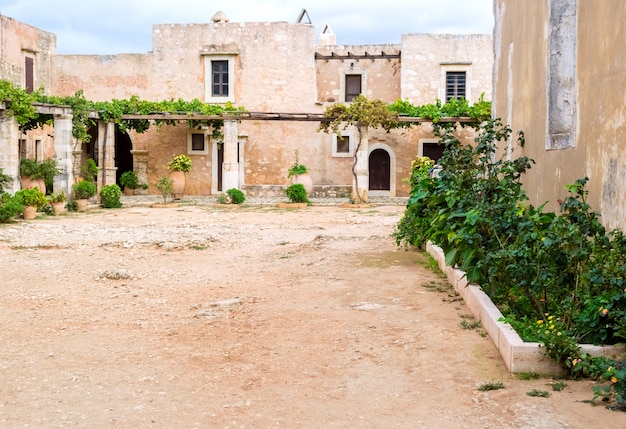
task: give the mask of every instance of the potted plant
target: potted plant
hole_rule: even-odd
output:
[[[39,164],[40,173],[46,187],[52,188],[54,177],[58,175],[63,171],[59,168],[57,160],[52,158],[47,158]],[[44,189],[41,191],[45,193]]]
[[[45,182],[43,178],[40,166],[40,164],[34,159],[25,158],[20,160],[20,165],[19,169],[21,184],[22,189],[29,189],[33,187],[37,187],[40,191],[45,192]]]
[[[292,184],[298,183],[302,184],[308,193],[312,192],[313,187],[311,178],[309,172],[309,168],[303,164],[299,163],[299,153],[297,149],[295,152],[295,160],[293,164],[289,167],[288,172],[288,178],[292,178]]]
[[[42,208],[47,202],[45,194],[35,187],[30,189],[23,189],[16,192],[15,196],[24,207],[24,219],[35,219],[37,208]]]
[[[73,194],[77,204],[77,211],[84,211],[87,206],[87,200],[92,197],[96,194],[97,190],[95,183],[86,180],[82,180],[74,185],[73,186]]]
[[[85,162],[81,167],[80,172],[82,179],[88,181],[95,182],[98,172],[98,168],[93,158],[88,158]]]
[[[173,181],[172,198],[177,199],[182,199],[184,195],[186,181],[185,177],[185,173],[191,171],[192,166],[192,162],[190,158],[184,154],[180,154],[167,163],[167,169],[171,171],[169,178]]]
[[[58,192],[54,192],[50,195],[48,199],[52,208],[54,215],[59,215],[63,213],[66,200],[67,200],[66,195],[64,191],[60,191]]]
[[[138,179],[135,171],[131,170],[129,171],[125,171],[120,177],[120,185],[123,187],[124,195],[133,195],[135,189],[139,187]]]

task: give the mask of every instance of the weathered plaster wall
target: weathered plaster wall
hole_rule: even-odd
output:
[[[401,72],[401,60],[396,58],[376,58],[372,59],[316,59],[317,85],[318,96],[317,101],[330,104],[337,102],[345,102],[345,93],[344,82],[346,74],[360,74],[362,78],[362,90],[364,95],[369,98],[377,98],[387,102],[392,102],[400,98]],[[397,54],[400,50],[400,45],[361,45],[357,46],[351,45],[328,45],[317,47],[316,52],[325,56],[333,54],[340,56],[369,54],[373,55],[390,54]]]
[[[609,227],[626,227],[626,155],[625,98],[623,89],[626,83],[626,56],[622,46],[626,33],[623,23],[626,16],[626,3],[619,0],[599,1],[578,1],[575,68],[576,112],[576,121],[575,147],[551,150],[548,137],[548,58],[549,10],[554,5],[548,0],[494,0],[496,26],[501,31],[496,31],[494,79],[494,115],[511,124],[514,131],[524,130],[527,144],[522,153],[537,161],[524,180],[524,185],[533,205],[549,201],[548,209],[557,211],[556,200],[568,195],[564,187],[579,178],[588,177],[589,201],[593,210],[600,212],[605,225]],[[559,108],[553,110],[553,114],[558,114]],[[571,55],[565,50],[562,55]]]
[[[31,56],[34,61],[34,88],[42,86],[49,92],[51,85],[51,60],[56,52],[56,35],[39,29],[6,16],[0,15],[0,75],[3,79],[8,80],[21,87],[25,87],[25,56]]]
[[[58,55],[53,58],[53,84],[52,91],[55,95],[64,96],[69,96],[82,89],[85,97],[90,100],[101,101],[129,98],[133,95],[138,95],[142,98],[150,100],[157,94],[150,94],[148,90],[154,74],[152,56],[151,54],[122,54],[118,55]]]
[[[585,175],[585,152],[578,142],[577,147],[557,150],[546,150],[547,132],[547,119],[548,31],[548,0],[495,0],[495,16],[496,26],[501,31],[496,31],[495,48],[494,89],[495,93],[493,109],[494,115],[510,125],[514,133],[521,130],[525,135],[525,146],[523,150],[514,152],[514,156],[526,155],[537,161],[523,179],[525,188],[531,203],[537,205],[549,201],[547,209],[556,210],[556,200],[567,195],[564,186]],[[511,144],[515,145],[515,134]]]
[[[589,177],[590,202],[593,209],[601,212],[603,223],[609,227],[626,228],[626,91],[626,52],[623,47],[626,36],[626,2],[618,0],[590,1],[579,0],[578,35],[578,89],[579,129],[577,141],[579,146],[585,150],[587,159],[586,173]]]

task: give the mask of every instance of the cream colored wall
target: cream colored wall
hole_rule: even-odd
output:
[[[587,159],[586,173],[589,177],[590,202],[593,209],[601,212],[603,223],[609,227],[626,228],[626,91],[626,52],[623,47],[626,36],[626,2],[618,0],[589,1],[579,0],[578,43],[578,80],[579,92],[578,97],[579,123],[578,144],[585,150]]]
[[[604,224],[609,227],[626,226],[626,159],[625,97],[623,89],[626,83],[626,56],[622,45],[626,35],[623,23],[626,16],[626,3],[619,0],[578,2],[578,24],[576,70],[577,75],[577,126],[575,147],[556,150],[546,150],[548,0],[495,0],[496,37],[495,41],[494,96],[494,115],[511,125],[514,131],[524,130],[526,146],[522,153],[537,161],[524,179],[524,185],[533,205],[549,201],[547,209],[558,210],[556,201],[568,195],[565,186],[580,178],[589,177],[589,201],[593,210],[601,212]]]
[[[401,98],[407,98],[414,104],[432,103],[437,99],[445,100],[445,71],[466,71],[468,100],[473,103],[485,92],[485,100],[491,100],[491,80],[493,60],[492,41],[492,36],[484,34],[464,35],[440,34],[407,34],[402,36]]]

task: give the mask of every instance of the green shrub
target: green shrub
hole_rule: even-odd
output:
[[[167,203],[167,199],[171,196],[173,189],[173,180],[169,179],[169,178],[164,176],[155,183],[155,186],[160,193],[161,193],[165,203]]]
[[[73,186],[73,193],[75,199],[88,199],[94,196],[97,191],[96,184],[90,181],[85,180],[81,180],[81,181],[74,185]]]
[[[8,221],[12,218],[18,216],[23,210],[23,205],[17,197],[12,196],[8,193],[4,192],[0,192],[0,223],[4,223]]]
[[[118,208],[123,206],[120,200],[122,193],[120,187],[116,184],[104,185],[100,191],[101,203],[104,208]]]
[[[192,167],[192,162],[190,158],[184,154],[180,154],[172,159],[167,164],[167,168],[171,171],[176,171],[187,172],[191,171]]]
[[[124,188],[135,189],[139,187],[138,179],[136,174],[135,171],[129,170],[131,171],[125,171],[120,177],[120,185]]]
[[[230,198],[231,203],[234,204],[242,204],[245,200],[245,196],[243,192],[238,189],[234,188],[232,188],[228,190],[227,189],[226,193]]]
[[[287,196],[292,203],[310,203],[307,194],[306,190],[302,184],[293,184],[286,188],[285,192]]]
[[[81,167],[81,171],[80,172],[84,180],[94,182],[97,176],[98,172],[98,168],[96,164],[94,159],[88,158],[85,162]]]
[[[11,183],[14,179],[10,176],[5,174],[2,168],[0,168],[0,193],[5,191],[4,190],[6,186],[7,187],[9,183]]]
[[[40,165],[35,159],[30,159],[24,158],[20,160],[20,165],[19,170],[20,176],[25,177],[29,177],[32,179],[39,179],[43,177],[41,172]]]
[[[48,202],[44,193],[43,193],[37,188],[32,188],[30,189],[22,189],[16,192],[15,196],[18,200],[23,206],[33,206],[39,208],[44,207]]]

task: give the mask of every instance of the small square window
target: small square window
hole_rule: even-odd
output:
[[[354,130],[343,130],[340,136],[333,133],[332,140],[332,157],[351,157],[354,152]]]
[[[337,147],[336,152],[339,153],[350,153],[350,136],[343,136],[339,137],[338,135],[337,140]]]
[[[208,146],[205,132],[192,132],[188,134],[188,141],[187,150],[188,154],[208,155]]]

